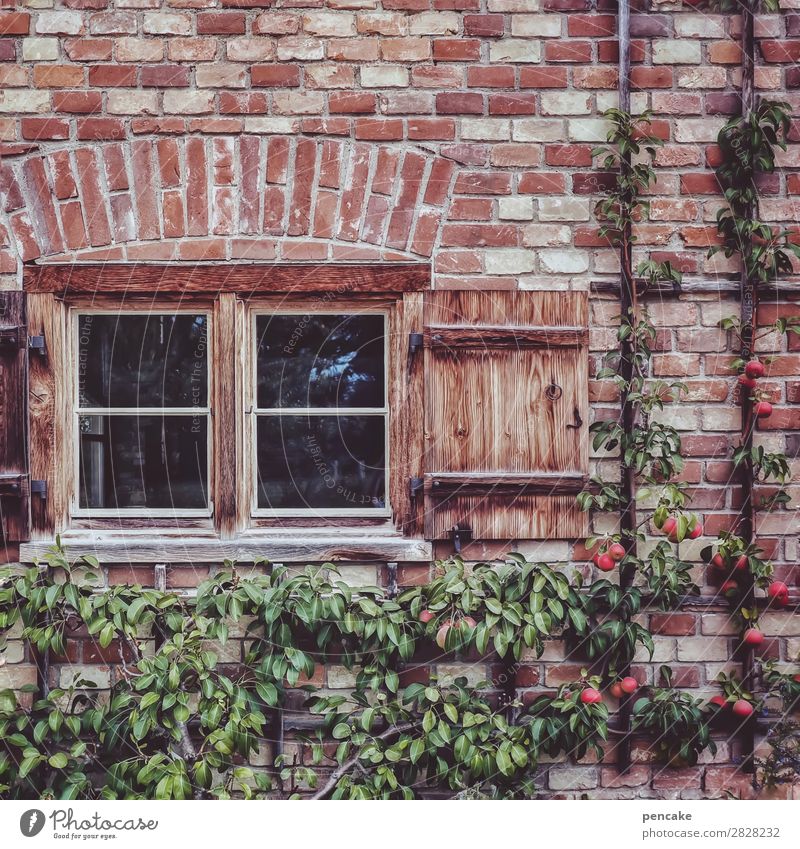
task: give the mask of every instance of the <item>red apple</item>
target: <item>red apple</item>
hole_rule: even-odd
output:
[[[724,569],[726,565],[725,560],[720,553],[716,553],[712,558],[710,562],[710,565],[718,569]]]
[[[689,531],[687,535],[689,539],[696,539],[702,535],[703,531],[703,527],[701,523],[697,522]]]
[[[743,717],[748,717],[753,714],[754,710],[753,705],[748,701],[743,699],[739,699],[733,703],[732,710],[738,716]]]
[[[734,563],[734,569],[739,571],[743,571],[747,569],[749,564],[748,556],[744,555],[740,555]]]
[[[786,606],[788,604],[789,596],[789,588],[783,581],[774,581],[769,584],[767,591],[767,594],[771,602],[775,604],[775,606],[782,607]]]
[[[470,616],[465,616],[462,621],[465,625],[471,629],[475,628],[477,624],[476,620]]]
[[[728,704],[727,699],[723,696],[719,695],[711,698],[709,703],[716,706],[720,708],[726,708]]]
[[[449,619],[438,629],[435,640],[440,649],[445,650],[446,642],[451,626]]]
[[[733,580],[727,580],[720,586],[720,591],[724,594],[730,593],[738,590],[738,584]]]
[[[743,642],[748,645],[756,646],[761,644],[764,639],[764,634],[756,628],[748,628],[743,635]]]
[[[602,696],[599,691],[591,687],[587,687],[581,691],[580,698],[584,704],[594,704],[602,702]]]
[[[798,675],[793,676],[793,680],[797,683],[800,683],[800,674],[796,674]]]
[[[744,372],[746,376],[754,380],[762,377],[765,373],[765,366],[759,361],[754,359],[751,360],[745,365]]]
[[[426,624],[435,618],[435,614],[429,610],[425,609],[420,612],[419,617],[419,621]]]
[[[622,679],[620,685],[624,693],[629,695],[635,692],[638,688],[638,683],[636,679],[631,676],[629,676]]]
[[[616,699],[620,699],[623,697],[624,693],[620,682],[614,682],[609,688],[609,692],[612,697]]]
[[[769,417],[772,413],[773,409],[772,404],[766,401],[758,401],[754,406],[754,412],[757,417]]]
[[[607,552],[612,559],[617,562],[622,560],[626,553],[626,549],[621,543],[615,542],[609,546]]]
[[[661,529],[666,536],[672,537],[675,532],[677,528],[677,521],[674,516],[669,516],[665,521]]]
[[[615,562],[609,554],[604,553],[597,556],[594,561],[597,567],[602,571],[607,572],[613,570],[615,566]]]
[[[738,379],[738,383],[743,387],[750,390],[754,389],[758,382],[754,379],[749,377],[745,374],[741,374]]]

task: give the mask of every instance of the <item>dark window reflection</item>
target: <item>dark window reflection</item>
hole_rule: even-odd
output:
[[[170,314],[93,314],[78,315],[78,393],[80,407],[204,407],[208,405],[207,320],[205,315]]]
[[[79,461],[80,465],[79,504],[80,508],[205,508],[207,504],[207,416],[118,415],[96,416],[81,415],[79,419]]]
[[[280,408],[385,407],[385,380],[384,369],[385,331],[383,315],[341,315],[293,314],[289,315],[263,315],[257,317],[257,405],[262,408]]]
[[[386,506],[385,477],[385,420],[383,416],[280,415],[259,417],[257,437],[258,491],[258,506],[262,508],[331,509],[359,509],[382,508]]]

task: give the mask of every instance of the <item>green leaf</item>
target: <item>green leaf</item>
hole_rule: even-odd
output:
[[[63,752],[59,752],[49,757],[48,762],[54,769],[62,769],[67,766],[69,759],[67,755]]]

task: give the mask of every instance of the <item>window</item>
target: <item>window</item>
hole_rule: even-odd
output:
[[[366,311],[358,312],[254,312],[254,437],[255,515],[389,516],[387,469],[389,425],[388,388],[388,318],[386,312]]]
[[[73,515],[161,514],[208,515],[210,510],[209,489],[209,464],[210,414],[208,314],[201,312],[142,312],[74,310],[71,334],[75,344],[74,407],[76,482]]]

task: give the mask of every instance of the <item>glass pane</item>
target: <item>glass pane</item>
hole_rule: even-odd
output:
[[[207,320],[206,315],[181,315],[158,314],[134,315],[82,314],[78,316],[78,392],[80,407],[204,407],[208,405]]]
[[[260,408],[337,407],[384,407],[385,395],[384,360],[385,332],[384,315],[262,315],[257,317],[257,403]]]
[[[382,509],[386,504],[385,481],[385,421],[383,416],[305,416],[258,416],[258,444],[257,455],[259,482],[258,507],[266,508],[331,509]]]
[[[83,508],[207,508],[207,416],[138,416],[134,415],[94,416],[81,415],[79,419],[80,449],[79,505]]]

